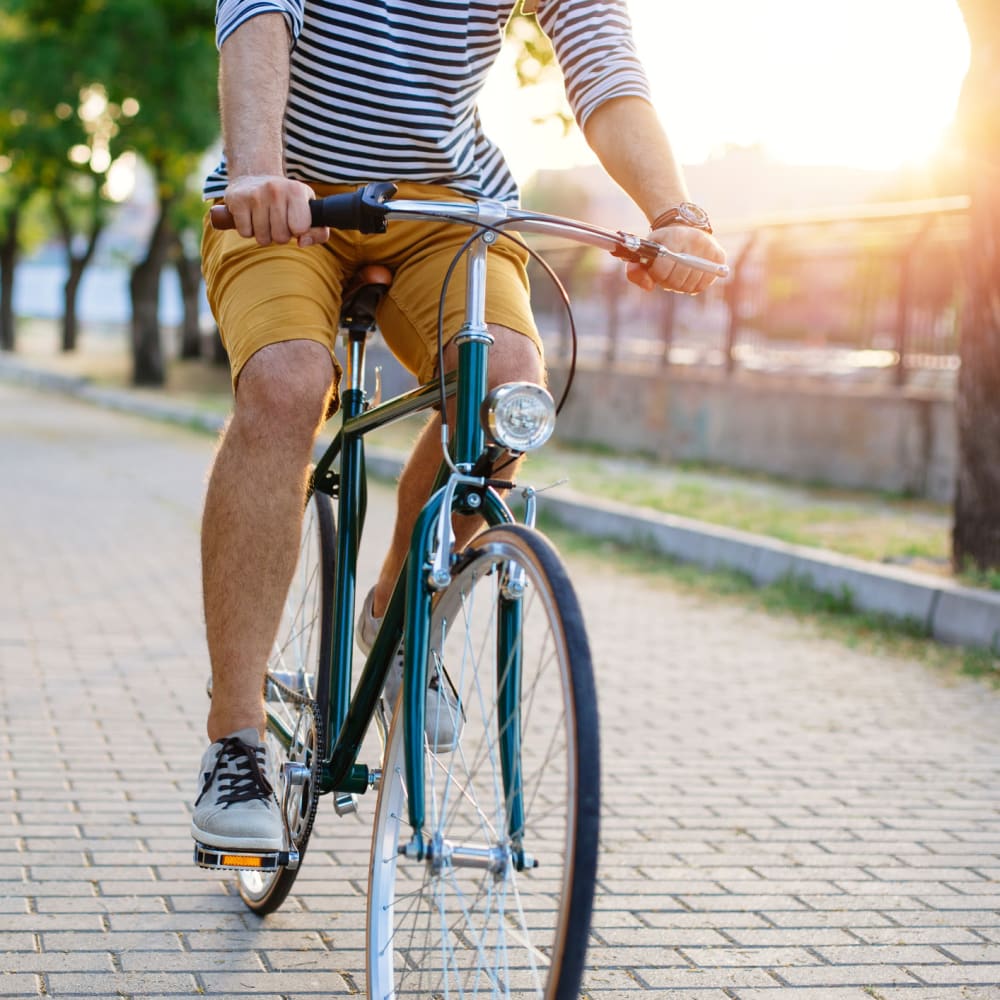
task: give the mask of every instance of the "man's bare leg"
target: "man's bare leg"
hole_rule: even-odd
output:
[[[267,346],[252,357],[240,375],[234,414],[218,451],[207,492],[202,531],[203,586],[208,643],[213,675],[213,691],[207,729],[212,742],[244,728],[256,727],[263,734],[264,719],[262,689],[267,660],[296,563],[305,496],[305,477],[311,450],[328,405],[334,368],[327,350],[318,343],[300,340]]]
[[[401,474],[397,497],[397,515],[389,550],[383,563],[374,591],[372,612],[377,619],[384,611],[408,553],[412,532],[418,515],[430,492],[442,460],[440,418],[436,414],[424,428]],[[522,380],[544,384],[544,375],[542,363],[534,343],[525,336],[501,327],[491,326],[490,331],[496,340],[490,351],[488,380],[490,388],[508,381]],[[461,517],[455,521],[456,540],[460,546],[469,540],[482,526],[481,518]],[[446,346],[445,365],[449,371],[457,365],[457,349],[453,343]],[[504,468],[504,477],[513,478],[518,466],[513,464]]]

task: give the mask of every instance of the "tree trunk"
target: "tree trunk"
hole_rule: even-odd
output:
[[[7,210],[3,238],[0,242],[0,351],[14,351],[16,346],[15,321],[13,305],[13,284],[18,255],[19,226],[20,214],[18,207],[12,207]]]
[[[180,359],[197,359],[201,357],[202,349],[200,323],[200,294],[202,277],[200,259],[186,256],[182,246],[179,246],[176,266],[182,294],[183,314],[180,344]]]
[[[961,359],[956,406],[958,430],[958,470],[953,532],[953,559],[956,569],[975,567],[981,570],[1000,569],[1000,9],[994,0],[960,0],[971,40],[971,62],[960,101],[958,118],[968,166],[971,203],[967,293],[962,324],[960,354]]]
[[[63,352],[70,352],[75,351],[78,343],[78,329],[77,302],[79,286],[83,276],[85,265],[77,258],[72,255],[68,255],[69,271],[64,287],[64,300],[61,348]]]
[[[99,237],[103,229],[104,221],[101,213],[99,189],[95,189],[93,215],[86,245],[82,254],[74,254],[73,249],[74,232],[70,217],[58,195],[52,197],[53,208],[62,236],[67,256],[67,277],[64,287],[64,302],[61,345],[62,352],[71,352],[77,349],[79,328],[77,308],[78,292],[84,274],[94,255]]]
[[[132,384],[139,386],[162,386],[166,380],[159,315],[160,289],[160,278],[174,238],[168,217],[171,198],[161,198],[159,215],[148,245],[146,257],[133,269],[130,280],[130,291],[132,311],[131,338],[133,361]]]

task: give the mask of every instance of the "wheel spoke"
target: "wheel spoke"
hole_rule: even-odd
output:
[[[393,723],[377,809],[369,897],[369,992],[378,997],[514,998],[540,1000],[565,989],[568,995],[579,989],[596,868],[597,809],[578,808],[576,772],[597,776],[596,718],[589,655],[576,601],[554,553],[535,533],[507,526],[488,530],[476,539],[473,555],[461,561],[450,585],[435,599],[429,653],[431,670],[446,671],[461,699],[466,724],[453,752],[425,754],[424,777],[426,819],[422,833],[429,857],[423,861],[388,853],[406,840],[405,745],[401,712]],[[527,585],[520,612],[522,628],[514,649],[500,650],[500,580],[511,564],[524,568]],[[517,662],[520,703],[514,712],[500,709],[497,698]],[[505,776],[499,750],[512,725],[519,725],[518,755]],[[511,832],[507,786],[518,789],[525,828]],[[522,872],[519,848],[531,855]]]

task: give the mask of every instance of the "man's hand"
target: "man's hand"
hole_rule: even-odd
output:
[[[667,290],[699,295],[717,280],[716,276],[681,265],[666,257],[661,257],[648,266],[637,264],[629,264],[627,270],[628,279],[645,291],[651,291],[658,287]],[[651,232],[649,238],[676,252],[681,252],[704,258],[719,264],[725,263],[726,255],[713,236],[702,230],[682,225],[671,225]]]
[[[237,177],[231,180],[226,190],[225,203],[235,222],[235,227],[242,237],[255,238],[259,245],[284,244],[294,239],[303,247],[326,242],[331,234],[327,227],[312,227],[308,201],[316,195],[307,184],[280,176],[270,175]]]

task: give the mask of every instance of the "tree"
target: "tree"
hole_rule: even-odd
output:
[[[21,245],[21,225],[25,204],[33,189],[29,156],[24,155],[25,147],[31,147],[33,125],[28,114],[14,99],[13,83],[16,78],[15,48],[21,44],[25,33],[23,23],[10,12],[0,12],[0,92],[5,93],[7,112],[0,116],[0,350],[13,351],[16,345],[15,318],[13,308],[13,283]]]
[[[970,206],[970,232],[967,294],[961,333],[961,363],[956,404],[959,458],[953,532],[953,559],[957,570],[972,565],[982,570],[1000,569],[1000,4],[995,0],[958,0],[971,41],[970,67],[961,92],[957,121],[966,160]]]
[[[15,322],[13,308],[13,284],[20,243],[21,189],[16,185],[5,183],[0,188],[0,351],[13,351],[16,345]]]
[[[129,129],[129,145],[145,162],[153,174],[158,212],[143,255],[131,272],[133,384],[158,386],[166,381],[159,316],[160,277],[178,240],[173,216],[184,197],[188,179],[198,168],[202,154],[217,137],[218,125],[215,92],[216,56],[212,31],[214,3],[209,0],[105,0],[95,12],[95,21],[116,72],[106,83],[110,99],[119,105],[127,99],[137,103],[134,125]]]
[[[9,0],[0,28],[0,87],[11,110],[5,124],[0,125],[5,153],[0,172],[5,172],[9,194],[4,227],[4,283],[10,282],[17,257],[20,212],[26,198],[35,193],[44,193],[66,251],[68,277],[64,285],[63,350],[75,349],[77,337],[76,303],[79,286],[108,217],[107,176],[114,161],[120,118],[128,119],[127,111],[108,102],[103,87],[94,81],[109,71],[100,64],[101,47],[92,45],[87,34],[91,24],[87,5],[66,5],[55,0]],[[4,296],[4,328],[13,323],[9,295]]]
[[[93,259],[100,235],[108,223],[111,205],[108,189],[108,175],[113,164],[112,143],[120,134],[118,120],[130,118],[129,106],[124,109],[108,102],[103,86],[94,83],[79,92],[79,106],[74,117],[82,123],[86,141],[70,145],[67,156],[56,169],[52,184],[43,186],[51,189],[51,209],[65,249],[67,268],[64,295],[62,350],[68,352],[77,349],[79,327],[76,307],[79,288],[86,269]],[[69,105],[62,101],[57,107],[68,109]]]

